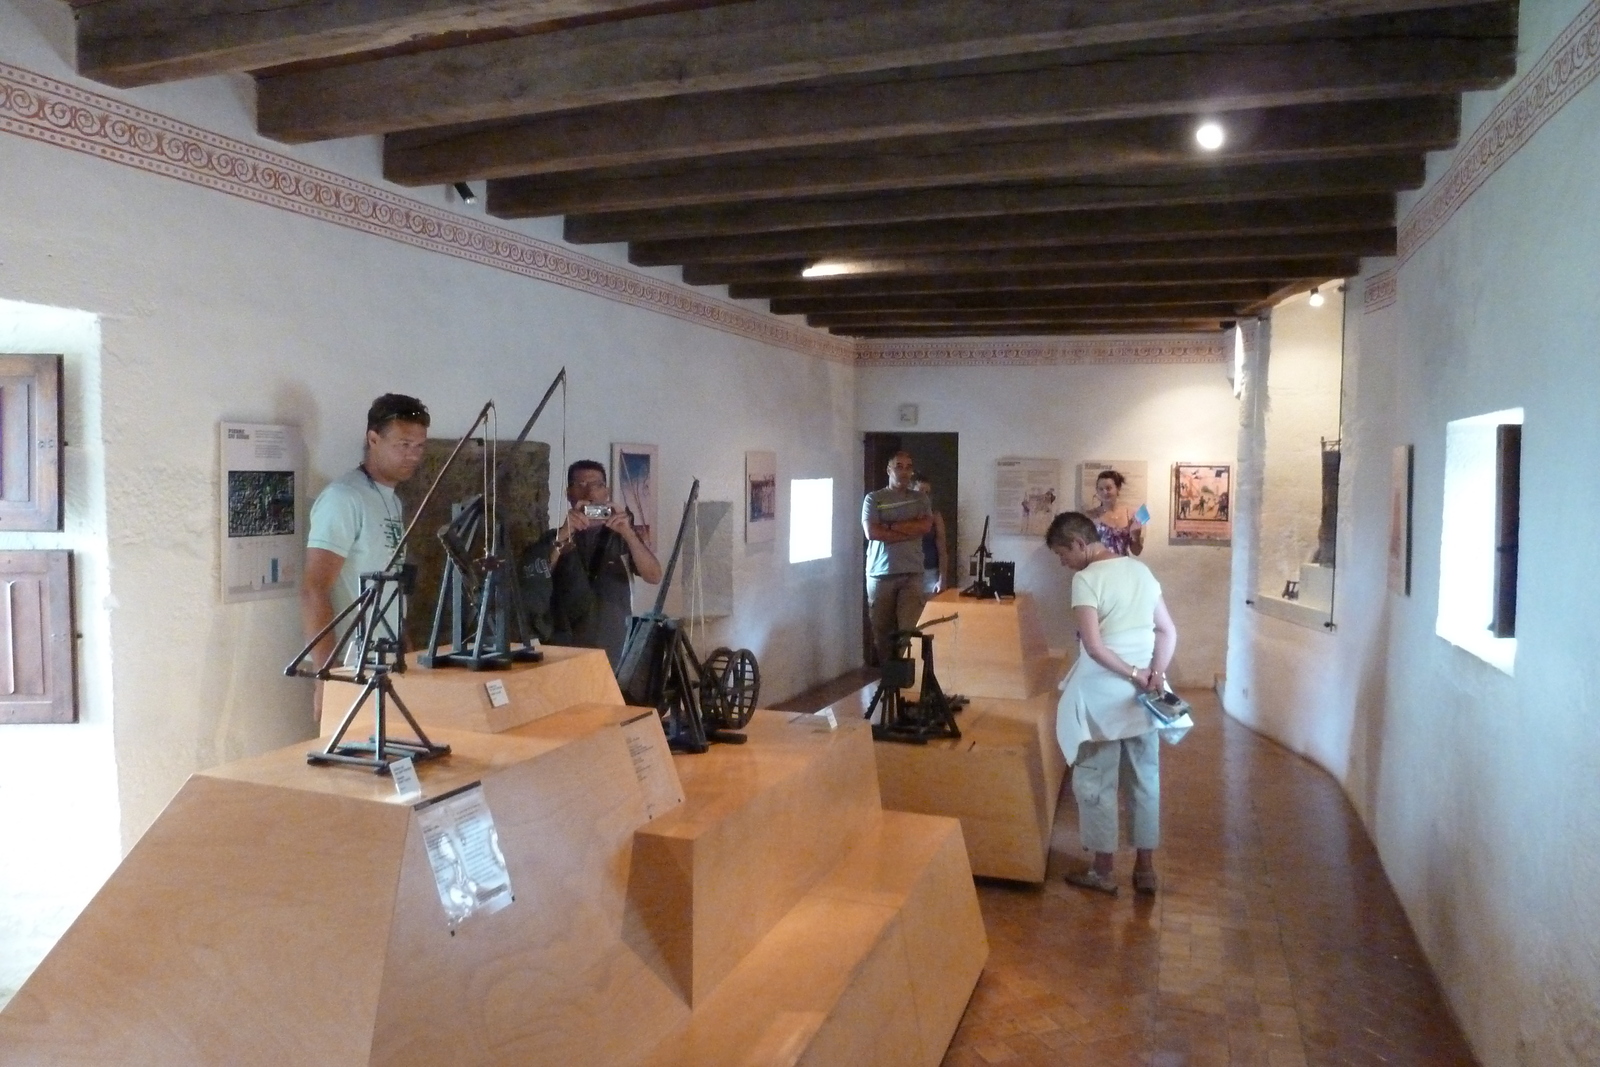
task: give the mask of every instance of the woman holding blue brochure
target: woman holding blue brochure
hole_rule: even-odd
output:
[[[1097,506],[1087,512],[1099,530],[1102,544],[1118,556],[1140,556],[1143,549],[1144,524],[1148,522],[1148,511],[1141,505],[1137,512],[1128,505],[1120,502],[1120,493],[1126,482],[1126,477],[1117,470],[1100,471],[1096,478]]]
[[[1098,524],[1086,514],[1071,512],[1056,515],[1046,535],[1046,546],[1072,571],[1071,602],[1080,642],[1079,656],[1064,681],[1057,713],[1057,737],[1071,770],[1083,847],[1094,854],[1092,867],[1065,875],[1072,885],[1114,895],[1118,891],[1112,866],[1119,839],[1119,796],[1122,764],[1128,765],[1132,806],[1132,840],[1136,853],[1132,884],[1139,893],[1156,893],[1158,882],[1152,858],[1159,841],[1159,723],[1140,697],[1166,692],[1166,672],[1175,650],[1178,635],[1155,578],[1144,563],[1115,553],[1102,542]]]

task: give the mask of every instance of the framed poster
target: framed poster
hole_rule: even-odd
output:
[[[304,449],[298,428],[291,426],[225,422],[220,424],[222,469],[221,488],[222,601],[228,603],[296,595],[304,553]]]
[[[1005,457],[996,461],[994,508],[994,532],[998,534],[1041,536],[1046,533],[1055,514],[1061,494],[1060,460]]]
[[[1388,555],[1388,590],[1404,596],[1411,594],[1412,523],[1412,484],[1414,464],[1414,445],[1402,445],[1393,450],[1391,460],[1391,504]]]
[[[746,467],[746,492],[745,531],[747,543],[771,542],[776,539],[777,519],[776,455],[770,451],[747,451],[745,455]]]
[[[647,444],[613,443],[611,487],[613,502],[627,509],[631,514],[635,530],[652,552],[657,551],[658,500],[656,479],[658,446]]]
[[[1175,463],[1172,468],[1172,498],[1169,542],[1173,544],[1231,545],[1231,464],[1201,463]]]

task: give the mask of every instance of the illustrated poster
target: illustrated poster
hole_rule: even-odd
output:
[[[1231,464],[1175,463],[1172,469],[1172,503],[1170,541],[1175,544],[1226,545],[1231,544]]]
[[[658,550],[657,529],[658,521],[657,446],[646,444],[623,444],[613,443],[612,448],[612,471],[611,486],[613,503],[626,508],[631,515],[636,532],[653,553]]]
[[[222,601],[228,603],[296,595],[304,552],[302,492],[304,484],[304,450],[298,427],[227,422],[220,424],[222,471],[221,479]]]
[[[1099,473],[1112,469],[1124,476],[1125,482],[1118,494],[1118,507],[1125,505],[1134,512],[1150,502],[1147,460],[1105,460],[1089,459],[1078,465],[1077,504],[1078,510],[1086,514],[1100,506],[1096,488]]]
[[[1046,533],[1055,514],[1062,492],[1060,461],[1055,459],[1004,457],[996,462],[994,509],[994,531],[999,534],[1041,536]]]
[[[1413,445],[1403,445],[1393,449],[1391,463],[1391,509],[1388,554],[1388,590],[1409,597],[1411,590],[1412,533],[1411,529],[1412,507]]]
[[[775,453],[770,451],[747,451],[745,455],[747,492],[745,530],[747,543],[769,542],[775,540],[777,529],[777,486]]]

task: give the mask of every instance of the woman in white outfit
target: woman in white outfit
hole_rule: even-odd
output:
[[[1046,544],[1072,572],[1071,601],[1080,642],[1078,659],[1062,684],[1057,723],[1058,742],[1072,768],[1073,791],[1078,803],[1083,847],[1095,854],[1091,868],[1065,876],[1070,884],[1115,895],[1113,860],[1118,843],[1118,800],[1121,765],[1128,765],[1133,811],[1132,842],[1137,852],[1132,881],[1137,892],[1155,893],[1158,883],[1152,856],[1159,843],[1159,737],[1156,723],[1136,698],[1142,690],[1163,690],[1178,636],[1153,573],[1140,561],[1117,554],[1103,544],[1094,520],[1078,512],[1058,514],[1046,534]]]

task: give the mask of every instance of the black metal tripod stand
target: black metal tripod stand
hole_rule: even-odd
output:
[[[874,740],[922,744],[934,739],[962,737],[954,716],[968,701],[963,697],[945,694],[936,677],[933,665],[933,635],[925,632],[927,628],[956,619],[956,614],[927,622],[916,628],[895,632],[893,656],[883,666],[883,673],[865,715],[868,720],[880,716],[872,728]],[[904,700],[901,690],[910,686],[915,678],[915,663],[910,655],[911,640],[921,641],[922,678],[918,699],[913,702]]]

